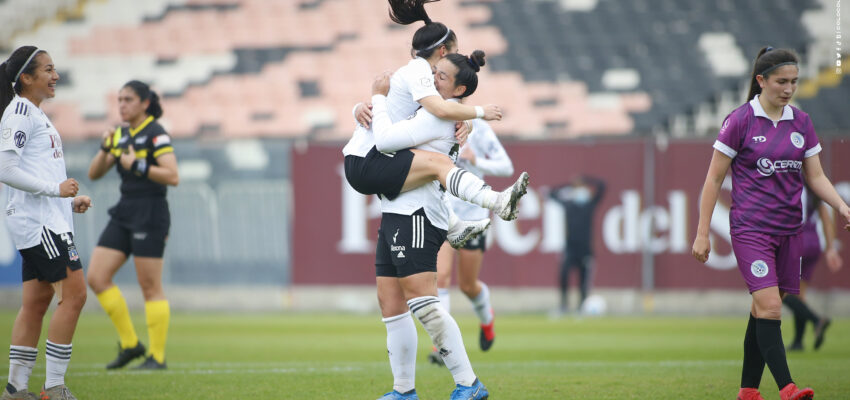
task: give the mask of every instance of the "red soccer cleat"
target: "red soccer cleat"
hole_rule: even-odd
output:
[[[781,400],[809,400],[813,399],[814,393],[813,389],[809,388],[799,389],[794,383],[790,383],[780,390],[780,394]]]
[[[494,325],[494,319],[488,324],[480,324],[481,327],[479,339],[479,344],[482,351],[486,351],[489,350],[493,343],[495,338]]]
[[[753,388],[741,388],[737,396],[737,400],[765,400],[757,389]]]

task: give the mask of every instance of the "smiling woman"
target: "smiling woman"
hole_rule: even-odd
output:
[[[1,399],[36,399],[35,394],[28,392],[28,381],[35,363],[43,318],[55,292],[59,303],[50,323],[46,345],[46,380],[39,399],[75,399],[64,383],[64,379],[72,351],[71,343],[81,309],[87,297],[81,262],[73,238],[72,211],[82,213],[92,206],[89,196],[77,196],[78,182],[67,178],[60,135],[40,107],[42,101],[55,96],[55,86],[59,76],[48,53],[33,46],[24,46],[14,51],[7,61],[0,64],[0,105],[4,110],[0,124],[0,182],[9,186],[6,222],[14,242],[22,257],[22,306],[14,324],[11,337],[9,379]]]

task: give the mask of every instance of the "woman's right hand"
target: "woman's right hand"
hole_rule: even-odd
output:
[[[78,183],[74,178],[70,178],[60,183],[60,197],[66,198],[69,197],[75,197],[79,189]]]
[[[385,71],[376,77],[373,83],[372,88],[372,95],[378,95],[378,94],[386,96],[388,93],[390,85],[390,79],[392,75],[392,71]]]
[[[709,257],[710,249],[710,242],[708,237],[704,236],[698,235],[695,240],[693,245],[692,252],[693,256],[700,262],[705,263]]]
[[[371,113],[372,105],[370,101],[365,103],[359,103],[356,108],[354,113],[356,121],[364,127],[369,128],[371,123],[372,117],[372,111]]]
[[[502,120],[502,111],[498,105],[490,104],[483,106],[484,111],[484,115],[483,119],[488,121],[495,120]]]

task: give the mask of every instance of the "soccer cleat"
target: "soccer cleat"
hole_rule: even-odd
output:
[[[419,399],[415,389],[413,389],[405,393],[401,393],[395,390],[387,393],[377,400],[417,400]]]
[[[43,388],[40,395],[40,400],[78,400],[70,391],[65,385],[58,385],[48,389]]]
[[[521,197],[526,194],[526,190],[529,180],[529,176],[527,172],[522,172],[516,182],[511,186],[498,194],[495,207],[493,210],[501,219],[508,221],[513,220],[517,218],[517,205]]]
[[[438,366],[444,366],[445,364],[443,359],[440,354],[438,350],[434,349],[433,350],[428,356],[428,360],[432,363]]]
[[[781,400],[809,400],[813,399],[814,393],[812,389],[808,388],[800,389],[792,382],[780,390],[780,396]]]
[[[815,336],[814,349],[817,350],[822,346],[826,329],[830,326],[831,322],[830,318],[821,318],[816,327],[815,332]]]
[[[2,396],[0,396],[0,400],[40,400],[38,396],[34,393],[23,390],[17,391],[13,393],[9,392],[8,386],[4,390]]]
[[[125,349],[121,347],[119,342],[119,348],[118,355],[115,360],[106,365],[106,369],[114,369],[121,368],[125,366],[130,362],[135,359],[139,357],[143,357],[146,351],[145,346],[139,341],[135,347]]]
[[[456,389],[451,394],[450,400],[483,400],[489,398],[489,393],[485,386],[484,386],[477,377],[471,386],[463,386],[459,384],[456,385]]]
[[[737,400],[765,400],[757,389],[753,388],[741,388],[737,396]]]
[[[152,357],[154,356],[150,356],[145,359],[145,361],[134,368],[134,369],[139,370],[164,370],[168,368],[164,360],[161,364]]]
[[[482,351],[486,351],[490,349],[493,343],[495,338],[494,325],[494,319],[488,324],[481,324],[479,339],[479,344]]]
[[[489,218],[475,221],[459,221],[450,227],[447,233],[447,240],[452,247],[456,249],[463,247],[468,241],[477,237],[487,229],[491,221]]]

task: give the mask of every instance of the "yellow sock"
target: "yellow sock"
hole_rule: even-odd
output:
[[[117,286],[113,286],[97,295],[98,300],[112,321],[119,335],[121,347],[125,349],[137,346],[138,342],[138,338],[132,323],[126,302],[120,290]]]
[[[170,308],[167,300],[159,300],[157,301],[149,301],[145,303],[146,316],[150,343],[150,354],[158,363],[165,363],[165,351],[170,315]]]

